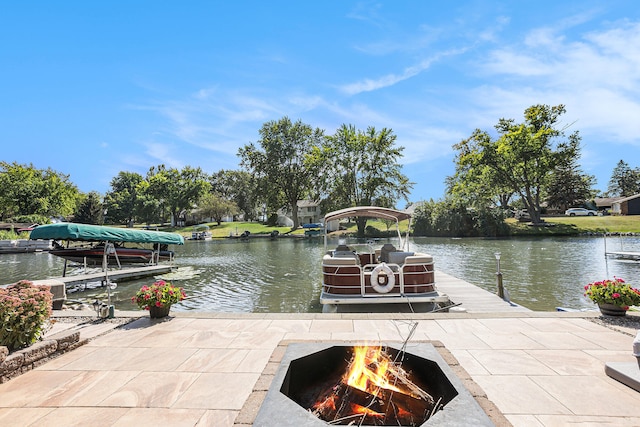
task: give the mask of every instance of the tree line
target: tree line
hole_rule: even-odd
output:
[[[392,207],[401,199],[407,201],[412,184],[402,172],[400,163],[403,147],[396,146],[396,137],[391,129],[376,130],[373,126],[359,131],[352,125],[343,125],[332,135],[325,135],[323,130],[283,116],[280,120],[265,122],[259,131],[260,139],[239,149],[240,170],[221,170],[208,175],[199,167],[187,166],[180,170],[160,165],[150,168],[145,176],[134,172],[121,171],[110,181],[110,188],[103,197],[95,190],[83,195],[65,174],[50,170],[42,171],[32,166],[0,162],[0,220],[46,223],[53,216],[84,223],[132,225],[137,222],[149,224],[173,222],[187,213],[196,221],[211,218],[220,223],[224,217],[241,215],[249,222],[265,215],[273,223],[282,208],[292,211],[293,229],[298,227],[297,201],[307,199],[318,201],[325,211],[356,205],[373,205]],[[358,226],[364,231],[364,224]]]
[[[273,223],[280,209],[292,211],[293,227],[298,228],[297,200],[317,200],[324,212],[351,206],[370,205],[393,207],[403,201],[407,202],[414,184],[402,172],[403,147],[396,144],[396,136],[391,129],[368,127],[365,131],[345,123],[329,136],[323,130],[285,117],[263,124],[259,131],[260,139],[238,149],[239,170],[222,170],[208,174],[199,167],[186,166],[180,170],[162,165],[152,166],[145,176],[134,172],[122,171],[111,180],[109,189],[103,196],[97,192],[81,193],[65,174],[50,169],[40,170],[30,165],[0,162],[0,220],[5,221],[46,223],[53,216],[84,223],[132,225],[174,222],[186,212],[193,216],[193,222],[211,218],[220,223],[224,217],[241,215],[249,222],[265,216]],[[492,133],[477,128],[471,136],[453,145],[455,173],[446,178],[446,192],[442,200],[418,202],[414,232],[425,235],[499,235],[504,232],[504,218],[513,207],[527,210],[533,222],[540,221],[544,205],[563,209],[588,203],[597,195],[595,178],[579,168],[581,138],[577,130],[566,136],[567,127],[560,127],[560,118],[565,112],[565,106],[534,105],[525,110],[523,122],[501,118]],[[640,169],[621,160],[614,169],[605,196],[625,196],[640,193]],[[357,223],[359,235],[365,234],[366,220]]]

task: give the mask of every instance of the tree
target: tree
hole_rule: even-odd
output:
[[[210,188],[207,177],[200,168],[194,168],[187,166],[180,171],[174,168],[167,169],[164,165],[160,165],[156,168],[152,166],[147,175],[147,179],[149,186],[147,190],[147,194],[154,196],[160,203],[162,210],[166,207],[171,215],[171,222],[172,226],[176,225],[177,221],[182,211],[189,211],[195,207],[196,203]]]
[[[59,216],[66,217],[75,211],[80,194],[76,186],[70,182],[69,176],[55,171],[49,168],[45,170],[36,169],[33,165],[23,165],[15,163],[0,162],[0,219],[21,215],[40,215],[48,217]]]
[[[220,225],[224,217],[235,215],[239,212],[239,208],[233,201],[225,199],[216,194],[208,193],[202,197],[198,204],[198,214],[202,217],[214,219],[218,225]]]
[[[252,221],[256,219],[256,209],[258,205],[258,200],[257,184],[250,173],[245,171],[225,170],[220,170],[219,172],[212,174],[210,181],[212,193],[234,202],[238,210],[244,213],[245,220]]]
[[[549,184],[546,189],[547,196],[546,200],[549,205],[564,211],[572,206],[583,204],[594,197],[596,192],[593,188],[596,182],[595,176],[582,173],[574,159],[571,159],[567,164],[557,166],[553,172]]]
[[[161,201],[156,198],[149,189],[150,185],[148,181],[144,180],[137,185],[136,190],[137,196],[135,209],[137,221],[138,220],[149,225],[153,223],[163,223],[165,222],[163,205],[161,205]]]
[[[524,110],[525,123],[517,123],[512,119],[500,119],[495,127],[499,136],[495,140],[486,132],[476,129],[471,137],[453,146],[458,151],[456,169],[472,168],[487,169],[494,175],[494,182],[501,188],[505,188],[519,195],[525,208],[529,212],[532,222],[537,223],[541,222],[541,198],[554,170],[560,165],[566,165],[572,159],[578,158],[580,137],[577,131],[569,135],[566,141],[553,142],[564,136],[563,129],[556,128],[560,116],[565,113],[565,106],[535,105]]]
[[[144,179],[139,173],[121,171],[117,176],[112,179],[110,184],[111,190],[105,196],[105,208],[107,211],[107,219],[110,223],[115,224],[132,225],[136,218],[136,210],[138,205],[139,189],[139,185]]]
[[[622,160],[620,160],[614,169],[608,185],[607,194],[610,197],[620,196],[621,197],[626,197],[640,193],[640,168],[632,169],[627,163]]]
[[[326,211],[355,206],[372,205],[383,207],[394,207],[396,201],[401,198],[408,200],[408,195],[413,185],[406,176],[402,174],[399,162],[404,148],[395,145],[396,137],[391,129],[384,128],[379,132],[373,127],[368,127],[366,131],[356,130],[354,126],[343,124],[334,135],[327,137],[321,150],[316,150],[313,159],[318,168],[322,168],[323,179],[321,189],[324,194],[322,207]],[[363,236],[366,228],[366,218],[357,218],[358,236]]]
[[[315,129],[299,120],[293,124],[288,117],[284,117],[278,121],[271,121],[264,124],[260,130],[261,139],[257,143],[259,147],[252,143],[239,149],[238,155],[241,159],[241,165],[257,179],[258,191],[270,212],[274,212],[283,207],[289,207],[292,213],[293,229],[297,229],[299,225],[297,202],[306,198],[311,194],[318,179],[316,170],[308,160],[314,147],[320,147],[324,137],[321,129]]]
[[[462,158],[470,153],[462,152],[457,153],[455,160],[456,166],[455,174],[445,178],[447,196],[458,200],[469,207],[480,208],[493,205],[498,206],[505,210],[510,208],[511,199],[515,193],[508,187],[501,183],[498,175],[495,170],[487,166],[484,167],[471,163],[468,158]]]
[[[103,223],[103,205],[99,193],[93,191],[88,193],[80,203],[77,211],[74,216],[74,222],[86,224],[94,224],[98,225]]]

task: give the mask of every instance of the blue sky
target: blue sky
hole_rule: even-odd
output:
[[[491,131],[501,116],[522,121],[524,109],[534,104],[567,105],[561,124],[582,134],[582,170],[597,177],[598,188],[605,191],[613,168],[622,158],[633,167],[640,167],[640,9],[636,1],[426,1],[166,1],[104,1],[43,1],[5,2],[0,13],[0,160],[51,168],[68,175],[81,191],[107,192],[111,179],[123,170],[145,174],[148,168],[162,163],[170,167],[199,166],[208,174],[223,169],[239,169],[238,147],[258,141],[261,124],[287,116],[332,133],[344,122],[365,130],[368,126],[392,128],[404,150],[403,171],[415,184],[411,201],[442,198],[445,178],[454,172],[452,145],[470,136],[475,128]]]

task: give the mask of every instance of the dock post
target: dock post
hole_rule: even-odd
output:
[[[496,259],[497,265],[497,270],[496,274],[497,280],[497,289],[498,287],[497,293],[500,298],[504,299],[504,292],[503,279],[500,267],[500,263],[501,253],[499,252],[494,253]]]

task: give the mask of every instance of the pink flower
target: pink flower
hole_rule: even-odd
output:
[[[162,307],[162,303],[158,301],[155,303],[156,308],[157,307]]]
[[[616,292],[612,294],[612,298],[617,299],[618,297],[619,299],[621,295],[618,293]]]

